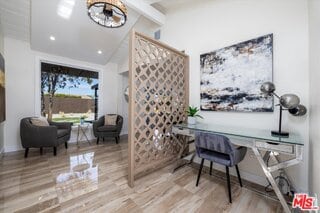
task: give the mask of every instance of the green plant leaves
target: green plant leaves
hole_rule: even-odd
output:
[[[203,117],[197,113],[200,111],[197,107],[195,107],[189,106],[188,110],[186,111],[188,115],[188,116],[193,117],[198,117],[203,119]]]

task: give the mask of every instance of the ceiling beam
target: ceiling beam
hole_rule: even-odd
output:
[[[157,24],[161,26],[164,25],[165,21],[165,15],[153,7],[149,4],[141,0],[123,0],[124,3],[129,7]]]

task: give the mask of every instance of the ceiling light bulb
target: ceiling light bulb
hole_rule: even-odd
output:
[[[55,41],[55,37],[54,36],[50,36],[50,40]]]
[[[102,51],[100,50],[98,50],[98,54],[102,54]]]

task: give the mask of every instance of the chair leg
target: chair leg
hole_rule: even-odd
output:
[[[65,142],[65,148],[68,149],[68,142]]]
[[[103,136],[103,141],[104,143],[105,139]]]
[[[43,155],[43,147],[40,147],[40,155]]]
[[[99,137],[97,137],[97,144],[99,144]]]
[[[242,185],[243,187],[242,182],[239,170],[238,165],[234,166],[236,167],[237,174],[240,186],[242,187]]]
[[[24,157],[27,158],[28,156],[29,148],[25,148],[25,153]]]
[[[210,175],[212,175],[212,171],[213,163],[214,162],[210,161]]]
[[[230,178],[229,172],[229,168],[230,167],[226,166],[226,170],[227,182],[228,190],[229,198],[229,202],[232,203],[231,191]]]
[[[200,166],[198,175],[197,179],[196,186],[198,186],[201,174],[204,162],[204,158],[202,158]]]
[[[55,157],[57,154],[57,147],[53,147],[53,153]]]
[[[115,137],[116,143],[117,145],[119,142],[119,138],[117,137],[119,136]]]

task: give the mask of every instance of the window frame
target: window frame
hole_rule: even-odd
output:
[[[50,57],[42,57],[37,56],[36,58],[35,67],[36,72],[35,73],[35,82],[34,86],[35,92],[35,97],[34,104],[35,102],[34,111],[35,116],[41,116],[41,64],[44,63],[56,64],[57,65],[87,70],[89,71],[98,72],[98,83],[99,87],[98,94],[98,110],[97,114],[99,118],[99,116],[101,112],[103,100],[102,102],[103,93],[102,90],[100,86],[101,85],[103,84],[103,67],[100,65],[93,64],[74,60],[67,59],[62,57],[58,57],[54,58]]]

